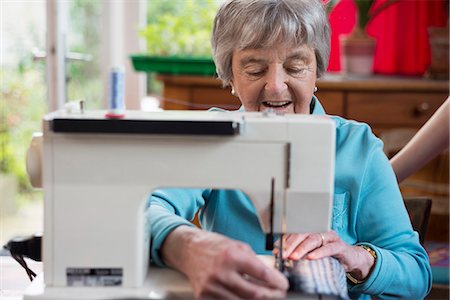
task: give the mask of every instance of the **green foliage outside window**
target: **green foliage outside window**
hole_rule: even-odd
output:
[[[202,56],[211,57],[210,38],[213,20],[220,0],[182,0],[162,1],[154,0],[148,2],[148,25],[144,28],[139,30],[139,34],[146,39],[148,53],[152,55],[162,55],[166,56],[179,55]]]
[[[43,78],[44,71],[43,67],[35,66],[31,67],[23,58],[18,69],[4,68],[0,69],[0,75],[2,83],[0,91],[0,113],[0,173],[12,173],[17,177],[21,192],[30,191],[31,189],[26,172],[25,163],[26,152],[30,143],[33,132],[41,131],[41,119],[46,110],[46,87]]]

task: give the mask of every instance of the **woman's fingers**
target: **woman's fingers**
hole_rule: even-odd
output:
[[[286,239],[286,246],[283,255],[283,259],[290,258],[290,257],[295,249],[308,237],[308,235],[302,234],[290,234]]]
[[[290,234],[286,236],[284,246],[283,258],[287,258],[293,260],[298,260],[303,258],[310,259],[320,259],[326,257],[333,257],[339,260],[346,270],[350,270],[361,263],[364,259],[364,256],[359,255],[355,248],[359,251],[358,247],[348,245],[339,237],[335,231],[330,230],[330,231],[320,233],[298,234]],[[279,249],[275,249],[274,253],[278,253]],[[279,241],[277,241],[277,245],[279,248]]]
[[[325,257],[334,256],[338,251],[336,243],[329,243],[319,248],[317,248],[306,255],[306,258],[309,259],[320,259]]]
[[[283,257],[284,259],[288,258],[291,254],[297,247],[308,235],[306,234],[287,234],[283,245]],[[273,252],[276,256],[279,252],[280,242],[278,239],[275,243],[275,248]]]
[[[291,243],[287,243],[291,247],[289,250],[288,258],[293,260],[297,260],[302,258],[307,255],[311,252],[321,248],[330,243],[334,243],[339,238],[334,231],[327,231],[329,232],[317,233],[312,233],[305,235],[300,236],[300,238],[295,239],[291,239]]]
[[[251,278],[262,283],[264,285],[271,288],[287,291],[289,284],[285,276],[275,269],[267,266],[259,259],[255,256],[246,258],[244,254],[237,264],[238,268],[238,272],[242,274],[247,274]]]
[[[286,251],[287,256],[283,255],[283,257],[295,260],[301,259],[304,256],[311,251],[321,246],[322,244],[322,240],[320,235],[318,234],[310,234],[300,241],[296,241],[293,243],[289,245],[289,251]]]

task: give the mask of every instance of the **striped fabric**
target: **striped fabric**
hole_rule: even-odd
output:
[[[328,296],[338,299],[349,299],[347,288],[346,274],[341,264],[336,259],[329,257],[317,260],[306,260],[292,261],[286,266],[285,273],[287,275],[290,285],[290,291],[305,294],[310,294]]]

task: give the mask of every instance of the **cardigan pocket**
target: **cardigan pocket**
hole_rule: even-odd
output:
[[[332,229],[338,232],[347,227],[348,225],[348,192],[343,192],[345,193],[340,193],[334,194],[333,204],[332,219]]]

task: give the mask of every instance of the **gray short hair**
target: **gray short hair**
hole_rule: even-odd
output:
[[[280,42],[289,45],[306,45],[314,49],[317,63],[317,76],[321,77],[325,72],[328,64],[330,49],[330,26],[321,0],[227,0],[219,9],[215,17],[211,41],[213,56],[218,76],[226,87],[232,78],[232,55],[235,50],[268,48]]]

